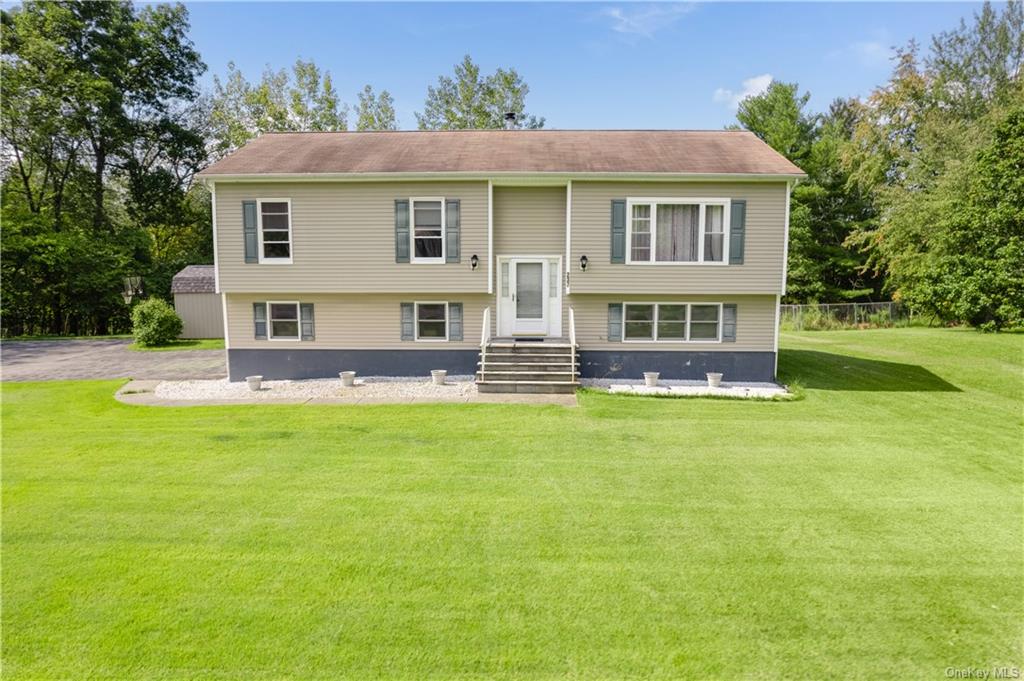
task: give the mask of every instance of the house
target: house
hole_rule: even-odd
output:
[[[183,322],[183,329],[179,337],[191,339],[220,338],[224,336],[223,298],[216,290],[215,266],[209,265],[189,265],[173,276],[171,286],[175,310]]]
[[[645,371],[660,371],[663,378],[703,378],[707,371],[723,372],[726,380],[771,381],[777,368],[779,298],[785,292],[790,188],[804,173],[748,131],[598,131],[498,130],[265,134],[202,172],[214,195],[215,287],[223,299],[229,379],[257,373],[267,378],[327,377],[345,368],[366,375],[426,375],[431,368],[469,375],[483,368],[480,390],[519,391],[572,389],[577,376],[638,378]]]

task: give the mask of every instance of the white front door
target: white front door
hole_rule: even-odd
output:
[[[499,259],[500,265],[498,335],[525,336],[536,336],[559,335],[561,328],[561,293],[559,283],[559,259],[539,257],[508,257]]]

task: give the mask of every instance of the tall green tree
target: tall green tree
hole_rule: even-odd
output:
[[[126,319],[119,283],[125,274],[147,274],[151,263],[149,225],[155,215],[172,226],[196,170],[206,162],[204,134],[188,125],[198,93],[197,79],[205,68],[187,36],[187,13],[182,5],[156,5],[136,9],[130,2],[64,2],[29,2],[2,14],[3,59],[0,64],[4,95],[0,103],[0,134],[5,158],[11,161],[3,182],[2,281],[4,330],[92,333],[109,330]]]
[[[214,77],[214,89],[210,104],[210,116],[215,155],[220,156],[239,148],[251,139],[267,132],[310,131],[342,131],[347,129],[348,108],[340,99],[334,87],[330,72],[322,70],[313,62],[298,59],[289,71],[266,68],[258,82],[249,82],[233,62],[228,64],[228,73],[224,81],[218,76]]]
[[[1021,56],[1024,45],[1024,25],[1021,2],[1010,2],[997,14],[988,3],[975,14],[973,24],[962,23],[958,29],[935,36],[930,50],[922,59],[914,43],[900,52],[890,81],[874,91],[866,102],[846,160],[857,183],[872,195],[879,217],[855,230],[849,240],[869,255],[869,266],[887,276],[887,290],[895,297],[950,322],[964,321],[996,328],[1014,323],[1016,305],[1011,299],[1015,290],[1007,278],[1024,269],[1010,228],[986,231],[986,220],[1002,224],[998,205],[976,201],[981,190],[970,178],[991,175],[999,150],[1012,158],[1013,147],[1005,136],[1018,130],[1010,120],[1022,101]],[[959,238],[964,213],[969,214],[982,232],[973,239]],[[1000,173],[1002,187],[1012,187]],[[988,218],[978,217],[985,210],[992,211]],[[1015,205],[1009,196],[1002,205]],[[956,254],[948,245],[956,244]]]
[[[371,85],[367,84],[358,95],[358,102],[356,107],[357,131],[390,131],[398,129],[394,107],[394,101],[388,90],[383,90],[379,94],[375,94]]]
[[[741,126],[755,134],[806,172],[809,178],[793,187],[791,198],[790,239],[788,262],[787,300],[793,302],[844,302],[878,297],[881,286],[880,278],[864,270],[867,256],[846,242],[851,232],[874,215],[869,194],[850,184],[849,173],[842,168],[841,155],[852,136],[857,117],[857,103],[838,99],[826,114],[819,115],[806,111],[810,93],[800,93],[798,85],[773,81],[764,93],[743,100],[738,107],[737,118]]]
[[[498,129],[505,127],[504,113],[517,113],[516,127],[534,129],[543,127],[545,119],[526,113],[525,102],[530,88],[515,70],[498,68],[492,75],[482,76],[478,65],[467,54],[460,63],[455,65],[453,77],[440,75],[436,86],[429,86],[423,113],[416,113],[419,130]]]

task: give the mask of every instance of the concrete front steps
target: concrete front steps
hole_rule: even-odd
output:
[[[482,393],[574,393],[579,384],[579,368],[578,353],[569,343],[549,340],[533,341],[495,339],[487,344],[482,352],[476,376],[478,391]]]

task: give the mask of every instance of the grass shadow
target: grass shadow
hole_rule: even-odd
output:
[[[920,392],[961,392],[960,389],[921,366],[863,358],[818,351],[782,349],[779,354],[779,377],[786,383],[793,381],[799,382],[804,388],[811,389],[843,391]]]

